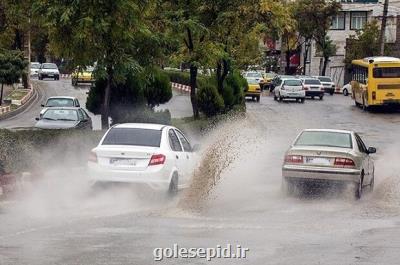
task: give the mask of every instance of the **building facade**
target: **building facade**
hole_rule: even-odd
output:
[[[356,31],[362,29],[366,23],[374,19],[380,22],[383,15],[383,1],[373,0],[341,0],[342,8],[340,13],[332,19],[331,29],[329,30],[328,35],[336,46],[336,52],[335,56],[331,57],[326,71],[326,75],[331,76],[339,86],[343,86],[345,81],[344,78],[345,65],[344,63],[346,47],[346,40],[352,35],[356,35]],[[398,21],[397,17],[400,12],[400,8],[390,4],[389,9],[385,37],[385,42],[395,46],[395,44],[399,42],[398,35],[399,37]],[[309,75],[320,75],[323,63],[323,59],[318,52],[315,42],[312,42],[309,57],[311,58],[306,67],[305,73]]]

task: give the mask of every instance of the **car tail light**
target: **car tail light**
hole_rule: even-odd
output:
[[[355,163],[352,159],[346,158],[336,157],[334,162],[334,166],[338,167],[349,168],[353,168],[355,167]]]
[[[165,155],[161,154],[156,154],[152,155],[152,156],[148,165],[151,166],[155,165],[159,165],[164,164],[166,159]]]
[[[285,86],[283,86],[282,85],[281,90],[285,90]]]
[[[285,162],[291,164],[302,164],[303,162],[303,156],[299,155],[287,155],[285,158]]]
[[[372,100],[376,100],[376,93],[374,90],[372,93]]]
[[[91,151],[88,158],[88,161],[96,163],[98,162],[97,154],[93,151]]]

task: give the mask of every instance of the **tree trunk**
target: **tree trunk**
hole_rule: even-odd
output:
[[[199,113],[196,94],[197,77],[197,73],[198,71],[197,66],[196,66],[192,64],[190,66],[190,82],[191,90],[190,95],[193,112],[194,118],[197,119],[199,118]]]
[[[108,129],[109,127],[110,106],[111,89],[113,78],[113,68],[110,66],[108,66],[107,69],[107,84],[105,89],[104,98],[102,109],[101,117],[102,129]]]
[[[321,75],[324,76],[325,76],[326,72],[327,65],[329,60],[329,57],[324,57],[323,67],[322,70]]]
[[[217,62],[217,79],[218,91],[222,96],[223,90],[223,84],[229,72],[229,67],[228,62],[226,59],[222,59]]]
[[[309,44],[309,40],[306,40],[304,43],[304,47],[305,47],[304,51],[304,55],[303,70],[303,75],[306,75],[306,71],[307,63],[308,56],[309,46],[310,48]]]
[[[3,99],[3,88],[4,84],[2,82],[1,86],[0,99],[0,107],[2,105]]]
[[[285,74],[288,75],[290,74],[290,52],[288,49],[285,54],[286,56],[286,63]]]

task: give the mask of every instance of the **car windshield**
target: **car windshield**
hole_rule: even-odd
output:
[[[304,83],[306,84],[315,85],[319,85],[322,83],[317,79],[306,79]]]
[[[48,107],[72,107],[74,106],[73,101],[74,103],[73,99],[67,98],[49,98],[45,106]]]
[[[322,82],[332,82],[331,78],[327,77],[319,77],[318,79]]]
[[[48,109],[44,114],[42,118],[44,119],[51,120],[58,120],[73,121],[77,121],[78,119],[78,115],[76,110],[66,109]]]
[[[255,78],[248,78],[246,79],[248,84],[259,84],[259,80],[258,82]]]
[[[262,75],[260,73],[254,72],[250,72],[246,74],[247,77],[252,78],[260,78]]]
[[[294,80],[286,80],[284,81],[284,85],[293,86],[300,86],[302,85],[301,80],[297,80],[293,79]]]
[[[46,63],[42,65],[42,68],[45,69],[57,69],[57,65],[55,64],[50,63]]]
[[[112,128],[107,134],[105,138],[102,143],[102,145],[122,145],[143,146],[156,147],[160,147],[161,137],[162,130],[147,129],[135,128]]]
[[[294,145],[297,146],[324,146],[331,147],[348,148],[352,148],[351,134],[347,133],[336,132],[320,131],[305,131],[299,136]]]
[[[40,68],[40,64],[38,63],[31,63],[31,66],[29,66],[33,69],[39,69]]]

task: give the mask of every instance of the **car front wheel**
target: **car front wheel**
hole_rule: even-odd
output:
[[[343,95],[345,96],[349,96],[347,95],[349,94],[347,89],[344,89],[343,91]]]
[[[174,173],[173,178],[172,176],[170,184],[169,186],[168,193],[171,197],[175,196],[178,192],[178,174],[176,173]]]

